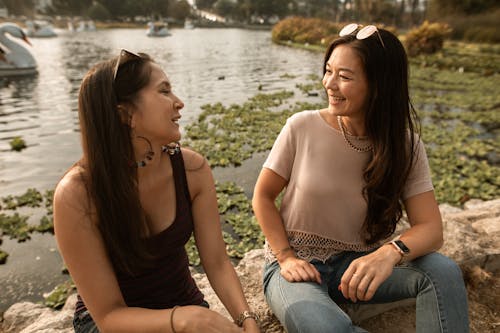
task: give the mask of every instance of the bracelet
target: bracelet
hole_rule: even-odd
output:
[[[237,319],[234,321],[237,326],[242,327],[243,325],[243,323],[246,319],[251,318],[255,320],[257,322],[259,321],[259,317],[256,313],[251,311],[246,310],[244,311],[238,315]]]
[[[177,305],[173,307],[171,311],[170,318],[170,324],[172,333],[177,333],[177,332],[174,327],[173,321],[174,313],[177,308],[179,308],[179,306]]]
[[[277,251],[278,252],[273,253],[275,257],[276,257],[282,253],[285,252],[292,251],[292,249],[289,245],[288,247],[282,249]]]

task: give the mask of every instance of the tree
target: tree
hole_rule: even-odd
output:
[[[102,21],[107,20],[111,18],[111,15],[107,8],[105,7],[101,4],[97,2],[95,2],[89,9],[87,13],[88,17],[89,17],[94,20],[98,20]]]
[[[32,0],[4,0],[5,7],[7,8],[9,13],[11,14],[18,15],[30,15],[34,14],[34,1]]]
[[[218,0],[218,1],[214,3],[213,8],[215,9],[216,13],[222,16],[229,16],[234,14],[236,8],[236,4],[230,0]]]
[[[169,16],[181,21],[185,20],[190,14],[191,12],[191,7],[189,3],[185,0],[179,0],[181,1],[176,1],[172,4],[170,6],[169,12]]]
[[[218,1],[216,0],[197,0],[195,1],[197,9],[212,9],[214,4]]]
[[[92,4],[92,0],[53,0],[52,5],[51,12],[58,14],[65,15],[80,16],[84,15],[86,11]]]
[[[480,13],[488,11],[492,9],[499,8],[498,0],[429,0],[429,9],[436,17],[457,14],[468,15]]]

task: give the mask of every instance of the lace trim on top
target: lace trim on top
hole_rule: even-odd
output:
[[[322,237],[314,234],[309,234],[304,232],[294,231],[287,231],[290,247],[294,250],[297,257],[309,262],[314,259],[324,262],[333,255],[346,251],[365,252],[378,247],[381,243],[377,243],[370,245],[345,243],[340,241]],[[265,257],[266,263],[271,263],[277,260],[270,247],[267,240],[264,247],[265,251]]]

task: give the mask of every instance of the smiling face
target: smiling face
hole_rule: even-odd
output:
[[[180,140],[181,135],[178,122],[181,117],[180,110],[184,107],[184,103],[172,92],[172,87],[167,76],[158,64],[151,63],[151,74],[149,84],[139,91],[136,101],[134,103],[131,121],[131,126],[136,134],[142,136],[146,137],[153,142],[160,144],[165,144]]]
[[[322,82],[325,89],[328,95],[328,100],[329,104],[328,109],[329,113],[335,116],[344,116],[354,119],[363,120],[367,105],[368,97],[368,83],[362,62],[359,56],[352,48],[345,44],[341,44],[334,48],[326,64],[325,73]]]

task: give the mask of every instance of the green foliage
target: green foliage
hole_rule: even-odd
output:
[[[425,21],[422,25],[408,32],[405,39],[405,45],[409,56],[415,56],[421,54],[432,54],[442,49],[445,39],[451,32],[451,30],[447,24],[437,23],[430,23]]]
[[[496,43],[500,43],[500,34],[498,34],[498,23],[500,19],[500,7],[499,9],[493,10],[478,14],[472,15],[457,15],[439,16],[439,22],[446,22],[452,29],[451,38],[457,40],[463,40],[473,42]]]
[[[7,215],[3,213],[0,213],[0,230],[2,231],[2,235],[8,235],[12,239],[17,239],[20,243],[30,239],[30,235],[33,229],[27,223],[29,217],[15,213],[12,215]]]
[[[290,41],[298,43],[323,44],[327,43],[337,36],[339,28],[336,24],[330,21],[319,19],[296,17],[289,17],[279,22],[273,27],[272,34],[272,40],[276,42],[286,42]]]
[[[11,150],[18,151],[20,151],[26,148],[26,142],[21,137],[17,136],[18,137],[14,137],[9,143],[11,147]]]
[[[469,27],[465,32],[463,38],[464,40],[472,42],[481,42],[500,43],[500,35],[497,28],[493,27]]]
[[[185,0],[179,0],[181,1],[176,1],[170,4],[168,10],[169,17],[170,16],[181,21],[185,20],[190,14],[191,12],[191,7],[187,1]]]
[[[17,196],[9,196],[2,198],[2,202],[6,205],[5,208],[8,209],[15,209],[18,207],[28,206],[29,207],[39,207],[43,201],[43,197],[41,193],[37,190],[33,188],[29,188],[24,194]]]
[[[230,257],[235,258],[242,258],[246,252],[256,248],[261,248],[263,245],[264,238],[253,214],[250,200],[245,194],[242,188],[237,185],[234,182],[216,183],[217,196],[219,213],[221,217],[223,233],[223,238],[226,244],[226,250]],[[189,259],[191,265],[196,266],[200,265],[200,260],[193,236],[185,246]]]
[[[271,148],[276,135],[281,128],[289,112],[279,113],[269,112],[271,107],[278,107],[287,99],[293,96],[293,92],[282,91],[274,94],[258,94],[242,105],[232,105],[225,107],[220,103],[202,106],[203,111],[196,122],[186,127],[186,137],[184,144],[202,153],[208,160],[211,166],[239,166],[245,160],[251,157],[253,153],[267,150]],[[265,127],[268,131],[261,131]]]
[[[34,5],[35,0],[3,0],[3,3],[8,10],[9,14],[12,15],[24,15],[32,12]]]
[[[88,9],[87,13],[88,17],[89,17],[94,20],[98,20],[103,21],[111,18],[111,15],[107,8],[102,5],[102,4],[98,2],[94,2],[92,6]]]
[[[44,305],[50,307],[54,309],[59,309],[63,307],[69,295],[75,291],[76,287],[71,279],[57,286],[49,293],[44,296]]]
[[[447,15],[453,14],[470,15],[479,13],[483,13],[494,9],[498,9],[499,5],[497,0],[430,0],[429,7],[430,14],[435,17],[441,17]]]
[[[29,188],[24,194],[17,196],[10,195],[0,199],[3,205],[0,208],[3,211],[10,211],[25,208],[38,208],[42,206],[46,208],[46,214],[40,220],[38,225],[33,225],[28,223],[30,216],[16,212],[13,214],[0,212],[0,236],[8,236],[12,239],[17,239],[18,242],[23,242],[30,239],[31,233],[36,232],[44,233],[49,232],[53,233],[52,203],[53,191],[46,191],[43,196],[37,189]],[[0,264],[4,264],[8,254],[0,250]],[[0,245],[2,240],[0,237]]]
[[[5,264],[7,259],[9,255],[9,254],[1,250],[0,251],[0,265]]]

